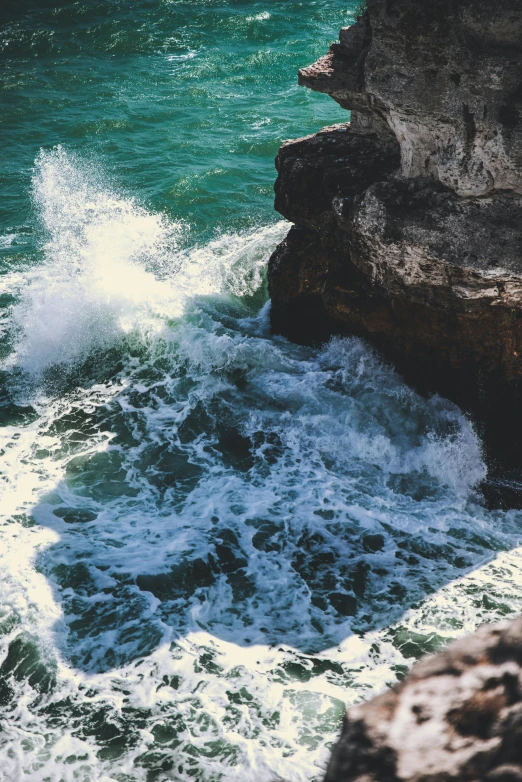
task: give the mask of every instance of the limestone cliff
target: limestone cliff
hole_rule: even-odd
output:
[[[522,463],[522,7],[519,0],[368,0],[367,10],[355,25],[344,29],[328,54],[299,73],[300,84],[328,94],[351,113],[351,123],[328,128],[315,135],[284,144],[277,155],[276,209],[295,224],[270,261],[269,274],[273,327],[291,338],[308,342],[320,341],[333,333],[355,334],[371,340],[420,391],[438,391],[469,410],[485,439],[491,464],[497,462],[519,476]]]
[[[522,619],[481,627],[473,636],[457,642],[442,653],[419,662],[402,683],[372,701],[349,709],[346,715],[340,740],[332,754],[325,782],[480,782],[522,782]]]

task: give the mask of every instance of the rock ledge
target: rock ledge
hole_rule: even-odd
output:
[[[368,9],[354,26],[343,29],[329,53],[299,73],[300,84],[327,94],[352,113],[350,123],[327,128],[313,136],[284,143],[277,156],[276,209],[295,225],[269,261],[269,281],[274,329],[298,341],[319,342],[334,333],[355,334],[371,340],[420,392],[439,392],[460,404],[475,419],[487,447],[490,466],[498,467],[498,475],[520,477],[522,465],[522,339],[522,15],[518,0],[497,0],[493,9],[489,0],[368,0]]]

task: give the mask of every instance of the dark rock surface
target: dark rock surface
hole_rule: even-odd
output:
[[[522,618],[482,627],[473,635],[456,642],[445,651],[418,663],[403,682],[377,698],[347,710],[340,740],[333,751],[324,782],[449,782],[453,780],[463,782],[522,782]]]
[[[273,327],[296,341],[317,342],[334,333],[356,334],[372,341],[422,393],[436,391],[456,401],[471,414],[485,440],[489,462],[504,477],[522,477],[522,127],[522,6],[515,0],[453,0],[368,0],[368,10],[354,26],[344,29],[328,55],[298,73],[300,84],[329,94],[352,113],[350,123],[324,129],[317,135],[285,143],[277,156],[276,209],[296,225],[274,254],[268,267]]]

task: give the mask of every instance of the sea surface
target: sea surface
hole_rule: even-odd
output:
[[[274,156],[281,142],[349,118],[332,100],[297,87],[296,70],[326,51],[338,28],[352,22],[355,4],[347,0],[3,0],[0,12],[0,292],[2,339],[0,374],[0,720],[0,780],[46,782],[307,782],[320,781],[346,705],[366,698],[399,680],[417,658],[478,626],[522,610],[522,514],[486,511],[474,487],[486,475],[480,440],[460,410],[442,398],[419,398],[362,340],[337,338],[320,348],[303,348],[270,333],[266,261],[289,227],[273,210]]]

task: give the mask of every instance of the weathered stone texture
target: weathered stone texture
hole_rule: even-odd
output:
[[[522,618],[516,620],[482,627],[472,636],[456,642],[445,651],[418,663],[402,683],[373,700],[349,709],[346,715],[340,740],[333,751],[324,782],[458,782],[522,782]]]

